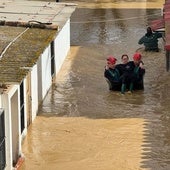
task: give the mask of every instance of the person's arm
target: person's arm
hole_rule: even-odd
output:
[[[157,38],[162,38],[163,37],[162,33],[158,32],[155,32]]]
[[[105,68],[104,74],[104,78],[105,77],[110,80],[110,79],[114,78],[114,75],[110,69]]]
[[[118,70],[115,69],[115,70],[108,69],[107,71],[105,68],[105,73],[104,74],[105,78],[106,78],[111,82],[118,82],[119,80],[119,74]]]
[[[109,77],[109,73],[107,68],[105,67],[104,73],[104,77],[107,78]]]
[[[145,73],[145,69],[143,68],[139,68],[139,76],[142,77],[143,77]]]
[[[139,66],[141,69],[144,69],[144,65],[143,61],[140,61]]]
[[[144,43],[144,37],[143,37],[139,39],[138,44],[140,44],[140,45]]]
[[[144,76],[145,72],[144,64],[143,61],[140,61],[139,68],[139,76]]]

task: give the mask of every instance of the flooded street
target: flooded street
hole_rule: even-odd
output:
[[[27,137],[23,140],[23,153],[25,157],[25,161],[21,169],[26,170],[40,170],[44,169],[53,170],[151,170],[170,170],[170,111],[170,73],[166,72],[164,44],[162,39],[159,40],[160,53],[144,52],[144,48],[137,43],[140,37],[145,34],[149,21],[160,17],[163,0],[147,1],[110,1],[112,0],[94,1],[61,1],[64,2],[74,2],[79,4],[76,10],[71,17],[71,49],[56,80],[42,104],[37,117],[29,128]],[[137,51],[142,53],[146,71],[144,81],[145,91],[136,91],[132,94],[121,95],[120,92],[110,92],[103,75],[107,55],[113,55],[117,58],[119,63],[122,54],[128,54],[131,60],[133,55]]]

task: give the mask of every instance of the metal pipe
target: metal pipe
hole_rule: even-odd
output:
[[[170,51],[166,50],[166,67],[167,73],[169,71],[170,67]]]

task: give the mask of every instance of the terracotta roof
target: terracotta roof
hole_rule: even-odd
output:
[[[160,19],[159,19],[151,21],[150,25],[151,25],[152,30],[156,30],[160,29],[165,28],[165,22],[163,18],[162,18]]]
[[[165,32],[165,49],[169,51],[170,51],[170,0],[165,0],[165,3],[163,7],[163,15],[161,19],[159,19],[151,21],[151,23],[150,24],[153,30],[158,30],[164,28]]]
[[[164,13],[165,27],[165,49],[169,51],[170,51],[170,1],[165,1],[164,9]]]
[[[32,28],[16,27],[4,26],[0,26],[0,57],[2,57],[0,60],[0,84],[16,84],[20,83],[27,74],[29,72],[29,68],[31,68],[34,66],[45,49],[54,39],[60,30],[55,30]],[[21,21],[26,22],[32,19],[42,22],[49,22],[58,25],[61,29],[70,17],[73,11],[75,10],[76,6],[72,4],[47,3],[43,2],[28,1],[18,2],[5,1],[0,3],[0,20],[13,21]],[[5,51],[3,50],[8,47]]]

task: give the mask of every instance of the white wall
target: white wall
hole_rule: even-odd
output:
[[[43,98],[42,95],[43,95],[42,88],[43,84],[42,83],[42,59],[41,56],[37,62],[37,70],[38,84],[38,101],[40,104]]]
[[[38,68],[38,98],[39,102],[41,102],[47,93],[50,87],[52,82],[51,75],[51,59],[50,46],[48,46],[45,50],[41,57],[40,58],[37,64]]]
[[[9,88],[8,91],[4,92],[2,95],[2,109],[6,110],[5,111],[5,131],[6,141],[5,139],[6,145],[6,165],[7,165],[5,169],[7,170],[11,170],[13,166],[13,159],[12,155],[13,151],[12,145],[13,147],[12,140],[13,131],[18,131],[14,133],[17,134],[17,139],[19,142],[17,148],[18,146],[18,154],[21,147],[21,143],[19,140],[21,136],[20,135],[20,125],[18,124],[15,129],[12,129],[12,121],[15,122],[20,122],[20,114],[18,106],[20,103],[18,99],[19,99],[19,87],[18,85],[14,85]],[[15,100],[18,100],[15,102],[19,104],[15,106],[17,107],[15,111],[15,117],[12,116],[12,103],[10,102],[13,102],[12,98],[14,95],[15,93]],[[12,120],[12,118],[14,119],[16,120]]]
[[[0,108],[2,108],[2,93],[0,91]]]
[[[32,112],[32,121],[34,120],[37,114],[38,110],[38,80],[37,69],[37,65],[34,65],[31,71],[31,90],[32,106],[32,110],[31,108]]]
[[[19,102],[18,97],[18,91],[16,91],[13,96],[12,96],[10,100],[11,100],[11,120],[12,126],[11,124],[12,130],[12,157],[14,162],[17,163],[19,151],[19,140],[20,140],[19,138],[20,130],[19,126],[20,124],[19,120],[20,114]],[[16,107],[17,106],[19,107]]]
[[[45,50],[40,58],[37,63],[38,71],[38,99],[39,103],[43,100],[52,84],[51,69],[51,51],[50,44]],[[62,29],[57,35],[54,41],[55,49],[55,73],[56,75],[59,71],[70,49],[70,20],[68,20],[65,25]]]
[[[70,20],[68,20],[64,27],[62,29],[57,36],[54,42],[55,44],[55,70],[56,76],[59,71],[70,49]]]
[[[11,155],[12,151],[12,139],[11,124],[11,111],[9,105],[9,99],[7,94],[3,94],[2,107],[5,111],[5,133],[6,139],[5,137],[6,153],[6,170],[10,170],[12,166],[12,153]]]

